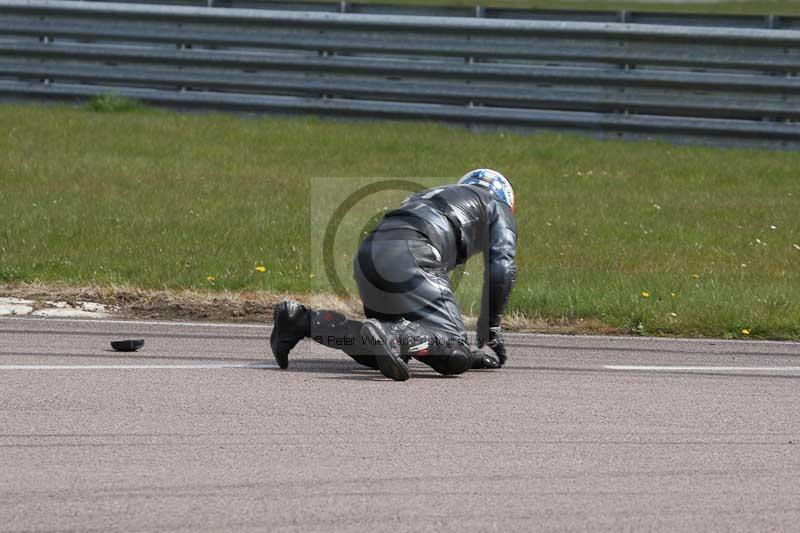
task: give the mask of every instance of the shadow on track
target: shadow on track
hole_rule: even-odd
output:
[[[301,358],[303,359],[291,360],[287,370],[275,369],[277,371],[284,371],[323,374],[330,374],[322,379],[333,379],[357,381],[381,381],[388,380],[379,371],[360,365],[348,359]],[[410,367],[414,378],[454,379],[459,376],[443,376],[425,366],[417,364]]]

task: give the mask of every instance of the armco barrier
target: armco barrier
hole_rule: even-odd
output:
[[[555,20],[563,22],[616,22],[667,25],[783,29],[800,29],[800,17],[771,15],[714,14],[634,11],[568,10],[556,10],[474,6],[453,6],[410,4],[388,4],[342,0],[338,1],[254,0],[115,0],[116,2],[197,7],[231,8],[365,14],[452,17],[471,17],[528,20]]]
[[[0,0],[0,97],[78,99],[111,92],[163,105],[436,120],[482,126],[566,129],[598,133],[795,147],[800,141],[800,31],[791,29],[472,17],[347,13],[42,0]]]

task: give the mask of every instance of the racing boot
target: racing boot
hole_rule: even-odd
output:
[[[396,381],[405,381],[409,379],[410,375],[407,360],[402,354],[397,337],[385,329],[381,322],[371,318],[365,322],[360,332],[364,349],[374,356],[379,369],[384,376]]]
[[[288,359],[289,353],[299,341],[310,335],[310,315],[306,307],[294,301],[285,301],[275,306],[273,328],[270,341],[272,352],[280,368],[284,369],[288,368]]]
[[[502,366],[498,357],[494,354],[490,354],[480,350],[473,350],[470,355],[471,363],[471,369],[475,370],[478,369],[498,369]]]

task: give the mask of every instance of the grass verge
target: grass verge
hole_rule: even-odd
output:
[[[115,113],[140,111],[144,109],[143,103],[137,100],[111,93],[107,93],[94,96],[88,100],[86,106],[89,110],[97,112]]]
[[[470,167],[494,166],[514,179],[520,206],[519,278],[510,311],[533,324],[590,325],[585,329],[643,334],[800,339],[800,190],[798,153],[673,146],[665,143],[596,141],[577,136],[477,133],[431,124],[384,122],[341,122],[308,118],[248,118],[218,114],[183,114],[147,109],[132,113],[95,113],[67,106],[0,105],[0,280],[8,292],[26,282],[216,294],[315,294],[329,292],[317,242],[323,229],[312,206],[320,194],[335,206],[338,186],[320,190],[319,183],[358,184],[363,178],[321,182],[313,177],[440,176],[453,181]],[[406,193],[390,192],[364,203],[341,228],[342,239],[335,248],[338,270],[350,288],[346,271],[361,229]],[[467,314],[475,314],[480,286],[480,264],[469,265],[458,292]]]

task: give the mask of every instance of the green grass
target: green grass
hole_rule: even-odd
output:
[[[473,7],[477,5],[488,7],[552,10],[618,11],[623,10],[642,12],[696,13],[714,14],[755,15],[773,14],[778,15],[800,15],[800,3],[795,0],[723,0],[689,1],[685,2],[652,0],[360,0],[360,3],[375,3],[384,4],[450,6]]]
[[[86,105],[89,110],[100,112],[130,112],[143,110],[144,106],[140,101],[111,93],[96,95],[90,99]]]
[[[41,281],[142,287],[310,292],[327,290],[319,244],[331,211],[353,189],[373,181],[365,178],[442,176],[453,181],[468,169],[483,166],[498,168],[513,179],[519,200],[519,279],[510,310],[547,321],[590,321],[636,333],[741,337],[743,328],[760,338],[800,338],[800,153],[684,147],[655,142],[596,141],[577,136],[480,133],[430,124],[385,122],[342,122],[309,118],[247,118],[218,114],[182,114],[146,109],[133,113],[96,113],[66,106],[0,105],[0,282]],[[368,198],[344,220],[335,251],[340,277],[349,281],[350,258],[361,231],[376,215],[399,200],[405,192],[390,192]],[[466,311],[476,310],[481,274],[480,264],[470,264],[459,293]],[[362,177],[357,179],[320,181],[314,177]]]

